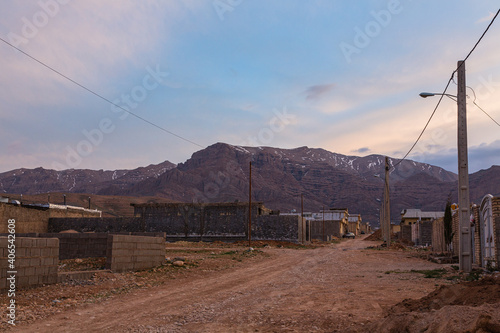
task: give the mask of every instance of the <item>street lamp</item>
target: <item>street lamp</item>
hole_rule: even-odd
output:
[[[458,174],[459,222],[459,259],[460,269],[466,272],[471,272],[472,268],[472,253],[470,225],[470,204],[469,189],[468,166],[467,137],[466,100],[466,92],[465,61],[458,61],[456,73],[458,78],[457,91],[457,96],[446,94],[431,93],[425,92],[420,93],[420,96],[424,98],[439,95],[443,95],[457,101],[458,117],[457,143],[458,149]]]
[[[434,96],[439,95],[447,96],[448,97],[455,101],[457,101],[457,96],[449,94],[435,93],[425,92],[421,92],[419,95],[420,97],[425,98]]]

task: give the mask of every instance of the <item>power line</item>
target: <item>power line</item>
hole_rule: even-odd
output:
[[[499,126],[500,126],[500,124],[491,116],[482,108],[476,103],[477,97],[475,92],[473,88],[469,86],[466,86],[466,88],[468,88],[472,91],[474,98],[473,102],[472,103],[484,113],[494,122]],[[457,84],[453,78],[453,82],[456,86]],[[470,98],[468,95],[466,96],[469,98]]]
[[[10,43],[1,37],[0,36],[0,40],[23,54],[36,62],[50,70],[69,81],[87,91],[99,98],[118,108],[139,119],[163,131],[180,139],[202,148],[204,148],[203,146],[195,142],[183,137],[164,128],[136,114],[113,102],[107,98],[90,89],[67,76],[57,70],[34,57],[15,46]]]
[[[467,86],[472,92],[474,96],[473,104],[489,117],[491,120],[499,126],[500,126],[500,123],[499,123],[491,116],[482,108],[476,103],[476,98],[477,100],[476,94],[473,88],[469,86]]]
[[[450,84],[453,80],[454,74],[458,71],[460,67],[464,65],[466,60],[468,59],[479,44],[495,20],[500,12],[500,8],[490,22],[487,27],[478,40],[459,66],[452,72],[451,77],[448,81],[445,88],[438,101],[429,119],[418,137],[415,142],[401,160],[396,163],[393,167],[395,169],[400,163],[406,159],[406,158],[412,151],[419,141],[428,126],[439,106]]]

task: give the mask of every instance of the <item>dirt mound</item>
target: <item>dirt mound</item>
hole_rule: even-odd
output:
[[[364,240],[369,241],[382,241],[383,239],[382,233],[381,229],[378,229],[372,234],[364,239]],[[391,240],[396,240],[397,238],[397,234],[393,233],[391,235]]]
[[[382,234],[381,229],[378,229],[372,234],[364,239],[366,241],[377,241],[382,240]]]
[[[478,281],[469,282],[452,285],[444,285],[421,299],[416,300],[406,299],[391,308],[390,313],[398,313],[418,311],[421,312],[436,310],[448,305],[464,305],[476,307],[486,303],[491,304],[500,302],[500,276],[495,277],[486,277]]]
[[[407,299],[392,307],[385,318],[367,328],[369,332],[500,332],[500,276],[483,278],[482,280],[453,285],[442,286],[421,299],[415,300]]]

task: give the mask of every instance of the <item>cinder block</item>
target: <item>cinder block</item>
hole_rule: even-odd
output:
[[[30,264],[28,265],[33,266],[40,266],[41,262],[41,258],[30,258]]]
[[[31,275],[33,276],[28,276],[28,285],[32,286],[33,285],[38,285],[39,281],[38,280],[38,276],[36,275]]]
[[[20,275],[27,275],[25,276],[35,275],[35,267],[26,267],[24,268],[23,268],[18,269],[19,276]],[[20,271],[21,269],[24,270],[24,273],[20,273]]]
[[[16,267],[25,267],[34,266],[31,263],[31,258],[27,257],[23,257],[21,258],[17,257],[19,258],[16,258],[15,263]]]
[[[36,247],[34,247],[30,249],[30,256],[33,257],[40,257],[41,253],[40,248]]]
[[[47,239],[43,238],[39,239],[37,241],[37,246],[41,248],[43,248],[47,246]]]

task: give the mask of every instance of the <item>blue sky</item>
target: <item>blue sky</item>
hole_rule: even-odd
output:
[[[167,160],[177,163],[185,161],[196,151],[217,142],[239,145],[257,145],[293,148],[306,145],[348,155],[384,154],[396,158],[402,157],[416,140],[438,99],[418,97],[421,91],[441,92],[459,60],[465,57],[498,9],[497,1],[370,1],[218,0],[124,1],[41,0],[37,1],[4,1],[0,3],[0,36],[36,58],[122,107],[187,140],[183,140],[124,112],[54,73],[0,41],[0,141],[0,172],[21,167],[112,169],[133,168]],[[476,103],[500,122],[500,21],[496,21],[467,63],[467,83],[476,93]],[[446,98],[410,158],[456,171],[456,103]],[[500,164],[500,128],[475,106],[468,102],[470,172]],[[455,95],[457,87],[452,84],[448,92]]]

